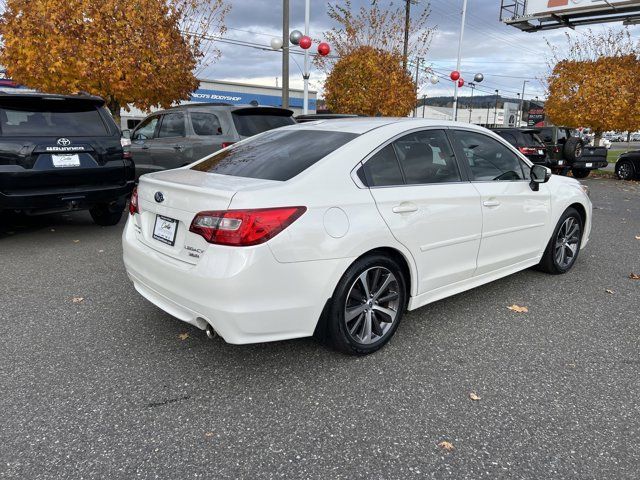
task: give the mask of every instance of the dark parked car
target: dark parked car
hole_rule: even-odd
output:
[[[88,209],[98,225],[113,225],[118,223],[134,185],[134,166],[123,150],[120,130],[107,110],[103,98],[85,95],[61,95],[30,93],[0,93],[0,210],[37,214],[82,209]]]
[[[136,127],[131,136],[131,150],[136,167],[136,176],[151,172],[180,167],[191,163],[243,139],[279,127],[294,124],[293,114],[291,110],[273,107],[241,107],[223,104],[202,103],[204,104],[188,104],[156,112],[146,118]]]
[[[575,178],[586,178],[592,170],[608,166],[607,157],[607,149],[604,147],[586,147],[582,139],[573,135],[570,128],[553,126],[540,128],[540,137],[547,147],[547,151],[551,165],[550,165],[554,173],[565,174],[570,170]]]
[[[536,129],[522,128],[494,128],[492,130],[514,146],[530,160],[534,163],[546,166],[551,166],[548,161],[546,146],[542,141],[538,135],[540,131]]]
[[[615,170],[617,177],[624,180],[640,179],[640,151],[630,151],[632,152],[627,152],[620,155],[616,163]]]

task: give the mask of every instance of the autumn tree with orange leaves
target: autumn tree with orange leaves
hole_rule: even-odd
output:
[[[114,117],[119,117],[120,108],[132,105],[146,111],[153,106],[168,107],[176,101],[186,99],[199,86],[193,71],[202,63],[214,60],[219,54],[208,39],[224,30],[224,18],[229,8],[221,0],[6,0],[0,20],[0,32],[3,41],[0,50],[0,61],[12,79],[27,86],[44,92],[71,93],[82,91],[104,97]]]
[[[416,93],[415,84],[406,70],[402,69],[402,56],[367,46],[362,46],[343,57],[336,63],[325,83],[325,99],[328,107],[332,112],[357,114],[369,116],[405,116],[414,108],[416,100]]]
[[[589,127],[594,131],[597,144],[603,132],[611,130],[631,132],[640,129],[640,84],[636,80],[640,67],[640,45],[632,39],[628,31],[611,29],[598,33],[589,32],[580,38],[573,39],[568,37],[568,48],[565,53],[560,53],[557,47],[553,48],[552,70],[548,78],[548,99],[545,105],[545,112],[555,124],[573,127]]]
[[[328,57],[316,57],[315,64],[329,74],[324,86],[327,105],[331,111],[338,113],[354,113],[367,115],[406,116],[416,105],[416,87],[411,74],[402,67],[405,21],[404,6],[400,5],[383,8],[375,1],[354,11],[351,0],[328,6],[328,14],[337,26],[324,33],[324,37],[331,46],[334,54]],[[423,6],[413,17],[410,24],[409,51],[413,57],[425,57],[429,48],[434,29],[427,27],[429,8]]]

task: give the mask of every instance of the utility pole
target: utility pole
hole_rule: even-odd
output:
[[[403,69],[406,70],[408,61],[408,46],[410,23],[410,18],[411,0],[406,0],[405,15],[405,26],[404,37],[403,60]]]
[[[462,16],[460,33],[459,38],[458,53],[457,60],[457,64],[456,71],[460,72],[461,65],[461,61],[462,47],[463,41],[467,7],[467,0],[464,0],[463,3]],[[455,85],[453,108],[453,112],[454,120],[457,120],[458,100],[458,96],[459,90],[458,81],[454,81]]]
[[[422,118],[425,118],[425,114],[426,98],[427,96],[425,95],[427,94],[423,95],[423,105],[422,114]]]
[[[522,95],[520,99],[519,118],[518,122],[517,123],[517,127],[520,127],[520,125],[522,121],[524,113],[523,109],[524,107],[524,101],[525,89],[526,83],[530,82],[528,80],[524,80],[523,84]]]
[[[498,125],[497,124],[497,110],[499,95],[499,91],[497,88],[495,91],[496,94],[494,112],[494,126]]]
[[[414,118],[417,117],[418,88],[419,74],[420,65],[422,60],[423,60],[421,57],[417,57],[416,62],[415,82],[416,88],[416,108],[414,109],[413,116]]]
[[[282,108],[289,108],[289,17],[290,11],[289,4],[289,0],[283,0],[283,29],[282,62]]]

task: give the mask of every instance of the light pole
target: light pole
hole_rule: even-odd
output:
[[[497,125],[497,110],[499,94],[499,90],[497,88],[495,91],[496,94],[494,112],[494,126]]]
[[[426,95],[427,94],[423,95],[423,101],[422,118],[426,117],[425,116],[425,112],[426,100]]]
[[[282,43],[282,96],[282,108],[289,108],[289,50],[288,46],[289,42],[289,0],[283,0],[283,13],[282,36],[283,34]]]
[[[416,62],[415,82],[416,88],[416,106],[413,113],[413,118],[417,117],[417,100],[418,90],[419,72],[421,61],[423,60],[421,57],[417,57]]]
[[[520,127],[521,122],[522,122],[524,111],[523,112],[524,104],[524,100],[525,90],[526,84],[530,82],[528,80],[524,80],[523,84],[522,95],[520,98],[519,118],[517,126]]]
[[[303,114],[308,115],[309,91],[309,49],[304,49],[304,67],[303,78],[304,82],[303,103]],[[309,37],[310,10],[310,0],[305,0],[305,36]]]
[[[464,31],[466,18],[467,2],[469,0],[463,0],[462,16],[460,33],[459,38],[458,52],[457,59],[457,64],[456,71],[460,72],[461,65],[462,43],[463,43]],[[453,112],[454,120],[457,120],[458,101],[459,85],[456,80],[455,87],[454,95]]]

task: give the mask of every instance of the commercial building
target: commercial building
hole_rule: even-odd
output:
[[[282,89],[278,87],[265,86],[215,80],[201,79],[199,88],[192,93],[189,100],[178,104],[193,103],[224,103],[234,105],[254,105],[282,107]],[[129,112],[121,110],[122,129],[131,129],[150,112],[144,112],[132,107]],[[303,113],[303,90],[289,89],[289,107],[296,115]],[[309,91],[309,113],[316,113],[317,92]]]

